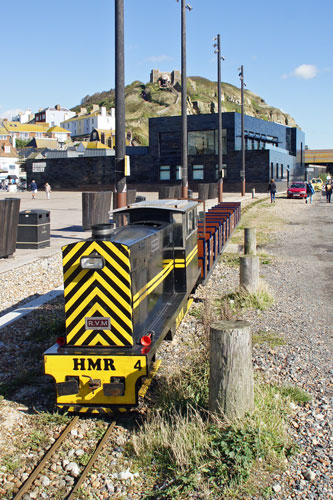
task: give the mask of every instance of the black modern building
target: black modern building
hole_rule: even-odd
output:
[[[257,191],[266,191],[269,180],[274,177],[283,190],[291,180],[304,179],[304,161],[305,137],[301,130],[295,127],[291,127],[244,115],[246,179],[246,190],[256,188]],[[181,184],[181,116],[149,118],[149,147],[128,147],[126,152],[130,159],[130,175],[127,180],[128,188],[135,187],[140,190],[157,190],[163,184]],[[46,153],[43,159],[28,160],[26,165],[28,182],[34,177],[40,185],[49,182],[55,189],[112,189],[115,181],[114,170],[114,150],[89,149],[84,152],[55,151]],[[196,191],[199,183],[216,183],[218,173],[218,114],[188,115],[188,176],[190,189]],[[232,112],[223,113],[223,155],[224,191],[239,190],[241,165],[241,114]]]

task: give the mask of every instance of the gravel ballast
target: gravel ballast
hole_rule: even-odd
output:
[[[324,500],[332,498],[332,443],[331,439],[332,367],[332,300],[333,284],[331,267],[333,242],[333,205],[326,204],[317,193],[311,206],[302,201],[278,198],[275,204],[267,204],[265,209],[277,220],[282,220],[268,236],[268,244],[257,250],[266,254],[268,263],[260,265],[260,277],[268,286],[274,298],[274,305],[265,312],[248,311],[246,319],[250,322],[252,333],[264,332],[281,337],[283,342],[272,347],[269,343],[254,343],[253,354],[254,369],[269,383],[298,386],[311,395],[311,401],[301,405],[294,404],[291,408],[289,432],[301,451],[289,460],[284,471],[273,476],[271,499],[293,499]],[[41,397],[42,386],[36,387],[32,384],[27,391],[18,389],[13,397],[0,401],[0,454],[2,459],[0,469],[0,498],[9,499],[60,431],[61,424],[42,429],[46,436],[45,442],[19,451],[18,443],[31,440],[31,430],[36,424],[39,412],[47,406]],[[93,499],[142,499],[141,478],[133,475],[123,457],[124,446],[129,435],[128,429],[122,424],[118,426],[113,447],[105,453],[100,470],[90,475],[85,488]],[[62,284],[61,256],[56,255],[0,275],[0,293],[2,314],[13,309],[22,301],[27,301]],[[77,431],[72,434],[67,456],[59,454],[53,458],[49,468],[42,473],[33,488],[24,498],[55,498],[58,491],[73,484],[82,460],[81,456],[91,452],[94,421],[82,420]],[[0,331],[0,352],[3,362],[0,372],[0,382],[7,382],[16,375],[17,367],[28,363],[27,355],[29,343],[25,335],[53,305],[49,305]],[[197,295],[223,293],[235,290],[239,283],[239,269],[218,263],[207,285],[198,289]],[[187,315],[172,342],[164,344],[161,351],[162,364],[169,366],[185,356],[189,345],[181,339],[194,327],[195,317]],[[9,465],[9,456],[18,459],[19,466]],[[55,303],[59,311],[63,306],[61,297]],[[40,364],[40,359],[33,359],[32,364]],[[225,252],[235,250],[231,244]]]

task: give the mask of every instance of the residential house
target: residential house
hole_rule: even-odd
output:
[[[105,107],[98,108],[100,107],[97,105],[93,105],[92,109],[89,113],[86,108],[82,108],[76,116],[61,123],[61,127],[69,131],[70,131],[72,139],[89,139],[91,134],[94,129],[109,130],[115,130],[115,108],[110,109],[110,114],[107,113]]]
[[[67,130],[59,126],[55,126],[48,129],[47,134],[49,138],[56,139],[61,146],[62,145],[69,139],[70,139],[70,131]]]
[[[52,126],[59,126],[62,122],[71,118],[75,116],[75,112],[72,111],[67,108],[61,106],[58,104],[53,107],[48,107],[44,109],[39,110],[35,115],[35,123],[48,123]]]
[[[34,119],[34,115],[31,110],[32,109],[28,109],[24,111],[20,111],[17,116],[12,117],[12,121],[17,121],[21,123],[26,123],[30,122]]]
[[[25,140],[29,140],[33,138],[40,138],[47,137],[47,132],[50,127],[48,123],[40,124],[34,124],[26,123],[22,124],[19,122],[12,121],[8,121],[4,120],[3,123],[3,127],[12,138],[17,139]]]
[[[8,139],[4,140],[0,140],[0,181],[5,180],[3,179],[8,179],[9,175],[13,179],[18,179],[20,176],[20,171],[18,161],[18,155],[15,147],[11,143]]]

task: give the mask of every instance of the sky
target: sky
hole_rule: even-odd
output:
[[[245,1],[205,0],[187,0],[193,10],[186,10],[186,36],[187,76],[201,76],[217,82],[217,57],[214,53],[213,38],[220,34],[223,59],[221,66],[222,80],[240,87],[239,68],[243,64],[246,88],[261,96],[268,104],[289,113],[305,133],[306,143],[310,149],[333,149],[333,112],[332,83],[333,73],[332,0],[282,0],[275,2],[264,0]],[[10,117],[28,108],[33,111],[57,104],[70,108],[79,104],[83,97],[115,87],[115,0],[59,0],[55,2],[16,0],[11,2],[1,0],[1,40],[0,117]],[[125,84],[139,80],[145,83],[149,81],[151,69],[170,71],[181,68],[181,4],[174,0],[124,0],[125,50]]]

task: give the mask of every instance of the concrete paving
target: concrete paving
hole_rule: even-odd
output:
[[[0,273],[3,273],[26,264],[35,260],[53,255],[61,251],[61,247],[67,244],[87,238],[91,236],[91,231],[84,231],[82,227],[82,192],[57,191],[51,192],[51,198],[47,199],[43,191],[37,193],[36,199],[32,199],[31,192],[27,191],[14,193],[0,191],[0,199],[9,198],[20,198],[20,211],[26,210],[41,209],[50,211],[50,246],[39,249],[16,249],[13,257],[7,258],[0,258]],[[238,193],[224,193],[224,201],[240,201],[244,204],[252,200],[252,194],[248,193],[243,197]],[[145,196],[147,200],[151,200],[158,199],[158,192],[144,193],[138,192],[137,195]],[[218,199],[206,201],[206,209],[216,204]],[[202,205],[198,210],[203,210]],[[257,195],[261,197],[264,195]]]

